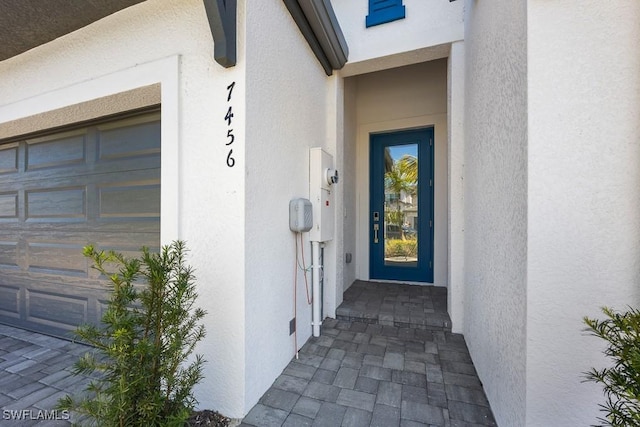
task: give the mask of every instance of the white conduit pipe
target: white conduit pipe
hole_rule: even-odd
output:
[[[312,328],[314,337],[320,337],[320,327],[322,322],[321,318],[321,310],[320,303],[321,305],[320,284],[320,242],[312,241],[312,299],[313,303],[312,310]]]

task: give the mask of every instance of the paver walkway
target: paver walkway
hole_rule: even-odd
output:
[[[68,341],[0,324],[0,425],[10,427],[37,426],[70,426],[67,414],[53,410],[58,400],[67,393],[76,393],[84,389],[88,381],[88,377],[72,375],[71,368],[78,356],[85,353],[89,347]]]
[[[325,319],[320,337],[310,339],[300,350],[298,359],[293,359],[271,387],[244,419],[241,426],[276,426],[297,427],[310,426],[345,427],[358,426],[403,427],[426,426],[471,427],[496,425],[490,408],[470,357],[463,336],[450,332],[450,320],[446,310],[446,289],[429,286],[414,286],[356,281],[344,294],[344,302],[337,310],[338,320]]]
[[[329,426],[361,426],[402,427],[425,426],[472,427],[496,425],[462,335],[450,333],[450,320],[446,312],[446,290],[439,288],[357,282],[345,293],[345,304],[338,309],[339,319],[324,319],[321,337],[310,339],[256,405],[242,421],[242,426]],[[70,422],[63,419],[41,419],[45,417],[65,418],[65,414],[52,412],[58,399],[68,393],[75,394],[84,389],[88,381],[86,377],[72,375],[71,368],[77,357],[87,351],[87,346],[7,326],[0,325],[0,426],[69,426]]]
[[[281,375],[244,419],[241,426],[328,426],[378,426],[382,427],[439,426],[463,427],[496,425],[481,385],[471,361],[463,337],[449,332],[409,328],[326,319],[321,337],[310,339],[302,348],[297,359],[292,360]]]

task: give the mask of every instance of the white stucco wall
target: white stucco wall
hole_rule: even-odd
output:
[[[245,195],[246,298],[245,305],[246,391],[245,410],[249,410],[272,383],[295,354],[294,337],[289,335],[289,322],[293,317],[295,246],[294,234],[289,229],[288,217],[289,201],[297,197],[309,198],[309,147],[321,147],[335,155],[335,131],[329,133],[328,128],[335,129],[335,117],[329,115],[328,98],[335,105],[335,90],[282,2],[247,2],[247,64],[247,82]],[[303,274],[298,271],[297,313],[298,347],[302,346],[311,334],[311,310],[306,300]],[[335,242],[328,242],[325,251],[325,287],[336,287]],[[308,233],[304,233],[306,266],[312,265]],[[311,273],[307,277],[311,286]]]
[[[357,179],[357,241],[356,245],[357,259],[356,274],[359,279],[369,280],[369,135],[372,133],[421,127],[434,126],[435,133],[434,152],[434,284],[438,286],[447,286],[447,243],[448,200],[447,191],[448,184],[447,173],[447,60],[437,60],[395,69],[391,69],[349,78],[355,86],[355,115],[357,126],[357,153],[356,157]]]
[[[526,304],[527,198],[527,123],[526,88],[526,3],[507,0],[497,1],[467,1],[465,21],[465,147],[464,158],[465,260],[464,334],[475,365],[499,426],[523,426],[525,421]]]
[[[527,345],[527,426],[592,425],[600,415],[597,405],[604,401],[599,385],[583,382],[583,372],[592,367],[602,368],[610,364],[601,354],[602,342],[583,333],[582,316],[601,317],[599,307],[605,305],[623,311],[628,304],[637,307],[640,300],[640,191],[640,54],[640,3],[636,0],[605,2],[595,0],[556,2],[528,1],[528,17],[529,193]]]
[[[213,43],[202,1],[197,0],[148,0],[16,57],[0,62],[0,123],[156,83],[161,83],[162,111],[162,177],[161,237],[164,244],[178,237],[186,240],[190,251],[189,262],[195,267],[199,294],[198,304],[209,312],[205,320],[208,334],[197,350],[206,356],[205,379],[195,392],[201,407],[216,409],[232,417],[244,415],[245,350],[244,325],[245,320],[244,281],[245,276],[244,237],[245,201],[243,192],[245,180],[244,117],[240,113],[234,118],[236,167],[230,170],[225,163],[227,152],[225,145],[227,98],[226,85],[236,80],[233,101],[234,112],[245,110],[244,41],[244,2],[239,2],[238,65],[230,70],[221,67],[213,61]]]
[[[430,49],[436,46],[445,46],[454,41],[462,40],[464,32],[463,21],[464,1],[453,2],[434,0],[404,0],[405,10],[405,18],[392,22],[366,28],[365,21],[368,11],[368,1],[334,0],[331,1],[349,47],[349,62],[344,69],[348,74],[372,71],[382,62],[386,63],[384,69],[445,57],[449,49]]]
[[[464,303],[465,289],[464,242],[465,213],[464,198],[464,186],[465,174],[464,169],[465,157],[464,111],[465,103],[465,46],[463,41],[452,43],[450,55],[447,62],[447,76],[448,144],[448,276],[448,311],[452,323],[451,327],[454,333],[462,333],[464,329],[464,315],[465,307]]]
[[[356,249],[357,245],[357,226],[358,222],[357,209],[358,184],[356,171],[357,157],[357,129],[356,108],[357,86],[356,79],[343,79],[344,85],[344,107],[343,146],[342,187],[344,196],[343,207],[343,225],[342,229],[343,253],[351,253],[352,259],[349,264],[344,263],[343,276],[343,290],[347,289],[357,278],[356,268],[358,257]]]

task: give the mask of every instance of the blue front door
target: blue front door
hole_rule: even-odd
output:
[[[378,279],[423,282],[433,283],[433,221],[434,217],[433,194],[433,128],[420,129],[370,135],[370,142],[370,279]]]

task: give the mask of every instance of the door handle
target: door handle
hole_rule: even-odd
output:
[[[379,224],[375,224],[373,225],[374,235],[374,243],[378,244],[377,243],[379,242],[378,235],[379,228]]]

